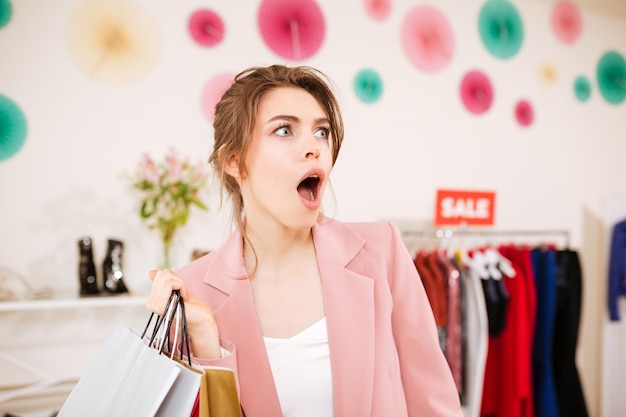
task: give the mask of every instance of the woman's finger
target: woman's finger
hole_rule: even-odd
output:
[[[149,272],[153,283],[146,305],[151,311],[161,314],[174,290],[179,290],[182,297],[185,299],[187,293],[184,281],[169,270],[157,270]]]

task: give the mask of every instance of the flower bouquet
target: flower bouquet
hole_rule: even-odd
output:
[[[136,174],[132,179],[133,188],[139,191],[141,197],[139,212],[141,218],[149,229],[155,229],[159,231],[163,246],[163,255],[161,268],[169,268],[171,247],[177,231],[186,224],[189,218],[191,205],[203,210],[208,210],[207,205],[202,201],[201,194],[206,184],[208,172],[206,163],[191,164],[187,159],[181,159],[175,150],[170,148],[163,161],[155,162],[147,153],[143,155],[137,166]]]

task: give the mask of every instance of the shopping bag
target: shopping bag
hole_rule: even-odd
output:
[[[58,414],[58,417],[73,417],[84,416],[103,417],[116,416],[153,417],[182,370],[176,363],[149,346],[132,330],[118,325],[97,355],[95,359],[83,374],[69,395]]]
[[[203,371],[195,368],[177,358],[173,358],[181,370],[175,382],[160,406],[158,411],[155,416],[158,417],[164,417],[181,416],[186,417],[190,415],[199,392]]]
[[[242,411],[238,394],[234,373],[232,370],[224,368],[205,368],[201,384],[199,402],[199,417],[242,417]]]
[[[158,316],[151,335],[146,336],[153,318],[152,314],[142,334],[134,330],[118,325],[70,393],[58,414],[59,417],[93,416],[97,417],[122,416],[144,417],[187,416],[191,411],[200,387],[203,372],[181,361],[186,348],[188,362],[190,355],[189,341],[184,314],[184,304],[178,293],[174,291],[162,316]],[[182,323],[174,326],[180,333],[181,344],[177,346],[177,336],[172,337],[171,330],[172,318],[177,311]],[[175,357],[163,348],[167,346],[172,352],[178,347],[180,358]]]

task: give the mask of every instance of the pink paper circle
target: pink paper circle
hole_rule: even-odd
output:
[[[428,5],[421,5],[415,7],[408,12],[404,19],[401,33],[404,50],[411,62],[422,70],[433,72],[443,69],[451,60],[454,52],[454,36],[450,25],[446,17],[437,9]]]
[[[224,72],[215,76],[209,80],[203,89],[201,97],[201,103],[203,112],[208,119],[213,123],[214,117],[215,107],[225,92],[231,85],[236,74],[228,72]]]
[[[515,107],[515,116],[518,124],[524,127],[531,125],[534,119],[534,112],[532,106],[529,101],[525,100],[519,100]]]
[[[260,6],[258,14],[258,24],[263,40],[272,51],[283,58],[296,61],[308,58],[318,51],[324,39],[325,31],[325,21],[321,11],[315,0],[263,0]]]
[[[463,77],[460,88],[460,93],[463,104],[469,112],[476,114],[481,114],[485,112],[490,108],[493,101],[493,89],[489,79],[483,72],[476,70],[474,70],[469,72]]]
[[[578,39],[582,31],[582,16],[577,6],[569,1],[559,1],[554,5],[551,16],[551,22],[554,33],[558,39],[567,44],[572,44]]]
[[[222,20],[218,14],[208,9],[198,9],[190,17],[188,21],[188,29],[193,39],[201,46],[210,47],[214,46],[220,43],[224,36],[224,25]]]
[[[390,14],[392,6],[391,4],[391,0],[364,0],[366,12],[373,20],[381,21],[387,18]]]

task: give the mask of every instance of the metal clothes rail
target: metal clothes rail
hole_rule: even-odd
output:
[[[520,229],[514,230],[486,229],[450,228],[434,228],[412,229],[401,229],[403,238],[421,238],[444,239],[450,239],[458,237],[485,237],[504,238],[535,237],[556,237],[563,238],[566,247],[569,247],[570,239],[570,234],[568,230],[562,229],[540,229],[530,230]]]

